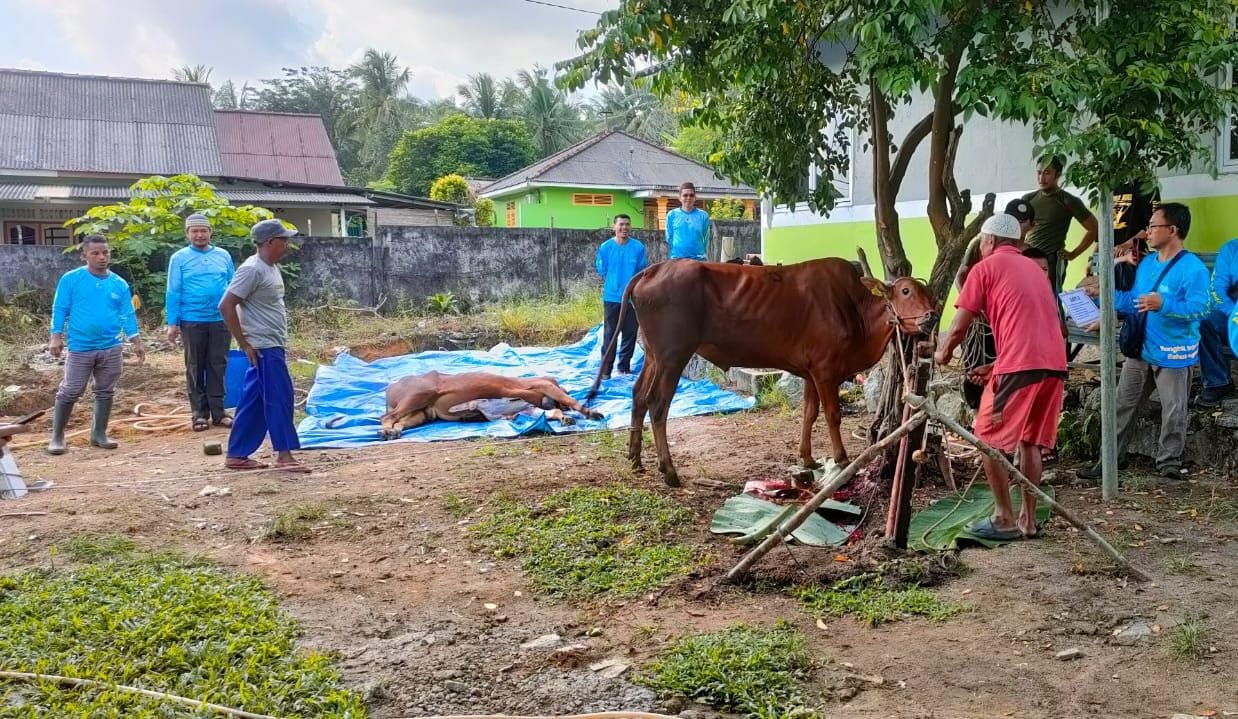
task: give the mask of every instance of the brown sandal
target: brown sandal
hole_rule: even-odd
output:
[[[201,432],[209,429],[209,422],[206,418],[196,417],[192,419],[191,427],[194,432]]]
[[[218,420],[213,422],[214,426],[221,427],[229,428],[233,426],[233,417],[225,415]]]
[[[247,470],[266,469],[270,465],[247,458],[240,460],[230,459],[225,462],[225,468],[236,470]]]
[[[307,474],[312,473],[312,469],[309,467],[299,462],[288,462],[284,463],[278,462],[273,465],[273,469],[292,473]]]

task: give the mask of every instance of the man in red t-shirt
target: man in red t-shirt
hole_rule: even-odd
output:
[[[1040,483],[1042,468],[1041,449],[1054,447],[1066,376],[1066,359],[1054,292],[1035,262],[1019,252],[1020,227],[1015,217],[999,212],[985,222],[981,231],[981,261],[969,272],[956,304],[956,315],[936,354],[937,363],[947,365],[975,316],[984,314],[993,330],[997,357],[989,376],[972,378],[985,386],[974,427],[975,435],[1000,451],[1013,455],[1018,449],[1020,469],[1035,485]],[[1003,466],[986,456],[981,459],[997,506],[994,516],[968,528],[969,533],[981,538],[1004,540],[1036,536],[1035,496],[1024,490],[1020,515],[1016,520],[1009,494],[1009,475]]]

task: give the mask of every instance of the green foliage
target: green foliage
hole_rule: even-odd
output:
[[[736,198],[723,197],[712,201],[709,210],[711,218],[721,220],[734,220],[745,219],[746,213],[745,207],[743,201]]]
[[[530,164],[538,154],[529,132],[521,122],[507,120],[484,120],[456,114],[433,126],[404,133],[391,153],[387,177],[400,191],[420,196],[426,195],[435,179],[450,174],[496,177],[502,177]]]
[[[472,194],[466,179],[460,175],[453,173],[440,177],[434,181],[430,188],[429,197],[432,200],[465,206],[471,204]]]
[[[559,342],[577,339],[599,322],[604,313],[600,289],[592,288],[588,290],[573,292],[562,300],[551,297],[532,298],[513,301],[491,307],[486,312],[495,316],[501,337],[508,342],[541,344]]]
[[[713,152],[718,142],[718,135],[716,131],[708,128],[696,126],[685,126],[670,140],[669,147],[672,151],[706,165],[714,166]]]
[[[638,676],[636,682],[654,690],[663,698],[683,696],[721,710],[738,712],[750,717],[816,716],[815,712],[806,709],[802,688],[809,678],[812,670],[812,659],[805,640],[789,623],[781,620],[772,629],[764,630],[739,623],[720,631],[678,639]]]
[[[524,96],[512,80],[499,81],[487,73],[478,73],[468,77],[467,82],[458,86],[457,91],[464,104],[465,111],[471,116],[484,119],[513,119],[519,115],[524,103]]]
[[[347,690],[325,655],[297,650],[297,623],[279,611],[275,598],[255,578],[232,576],[205,566],[159,558],[128,555],[116,561],[59,572],[29,571],[19,575],[0,577],[0,651],[6,670],[57,674],[145,688],[275,716],[361,719],[366,714],[361,697]],[[0,702],[5,716],[164,718],[201,715],[167,703],[115,691],[62,687],[49,683],[0,685]]]
[[[1057,450],[1062,459],[1082,460],[1094,460],[1099,454],[1100,448],[1101,416],[1097,411],[1081,410],[1077,412],[1065,412],[1060,416],[1057,438]]]
[[[108,237],[112,252],[113,269],[127,280],[147,308],[155,312],[162,308],[166,284],[165,269],[170,255],[185,246],[184,218],[193,213],[202,213],[212,222],[212,243],[230,251],[237,260],[245,250],[253,251],[248,239],[250,229],[256,222],[274,217],[269,210],[251,205],[233,206],[215,190],[214,186],[193,175],[177,175],[172,177],[152,176],[138,180],[131,187],[133,196],[129,201],[90,208],[84,215],[65,222],[77,236],[99,232]],[[293,281],[298,267],[285,267]],[[65,251],[77,251],[76,246]]]
[[[535,588],[548,594],[570,598],[586,598],[602,595],[635,596],[657,589],[675,577],[686,574],[694,565],[691,549],[666,542],[668,538],[692,518],[689,511],[650,492],[616,485],[605,488],[578,487],[554,493],[533,508],[511,499],[499,500],[494,514],[471,529],[478,545],[501,557],[521,557],[523,568]]]
[[[339,163],[345,173],[358,166],[360,143],[358,129],[362,127],[361,90],[352,71],[320,66],[282,68],[282,77],[263,80],[253,94],[253,108],[264,111],[306,113],[321,116]]]
[[[568,94],[558,89],[545,68],[535,65],[532,71],[522,70],[518,73],[516,82],[523,94],[523,120],[538,149],[538,157],[546,157],[570,146],[590,133],[593,129],[586,120],[583,111]]]
[[[870,626],[895,621],[908,616],[923,616],[935,621],[940,621],[955,615],[966,609],[963,605],[943,601],[927,590],[918,586],[888,586],[878,573],[866,573],[853,576],[827,587],[812,585],[796,588],[793,592],[809,612],[818,616],[852,616]]]
[[[592,109],[604,127],[623,131],[654,143],[663,143],[663,138],[674,133],[678,127],[678,121],[669,105],[650,90],[646,83],[638,84],[628,82],[621,85],[613,85],[603,88],[592,104]]]
[[[478,227],[490,227],[494,226],[496,217],[495,205],[492,199],[486,198],[480,198],[474,203],[475,223]]]
[[[458,313],[460,310],[458,299],[450,292],[440,292],[426,298],[426,306],[427,310],[434,314],[444,315]]]

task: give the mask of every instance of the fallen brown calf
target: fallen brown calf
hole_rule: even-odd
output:
[[[552,377],[516,378],[480,372],[446,374],[433,371],[424,374],[407,376],[390,384],[387,389],[387,412],[382,418],[381,439],[398,439],[403,431],[436,419],[448,421],[484,421],[502,416],[512,416],[532,407],[546,410],[550,420],[571,421],[562,414],[564,409],[577,412],[588,418],[602,419],[601,413],[586,408],[565,392]]]

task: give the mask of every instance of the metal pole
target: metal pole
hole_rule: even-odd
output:
[[[1109,186],[1100,186],[1099,191],[1099,210],[1098,264],[1101,324],[1099,343],[1101,358],[1101,455],[1103,499],[1110,500],[1116,498],[1118,487],[1117,427],[1116,422],[1116,352],[1115,341],[1116,317],[1114,307],[1114,250],[1112,196]]]

